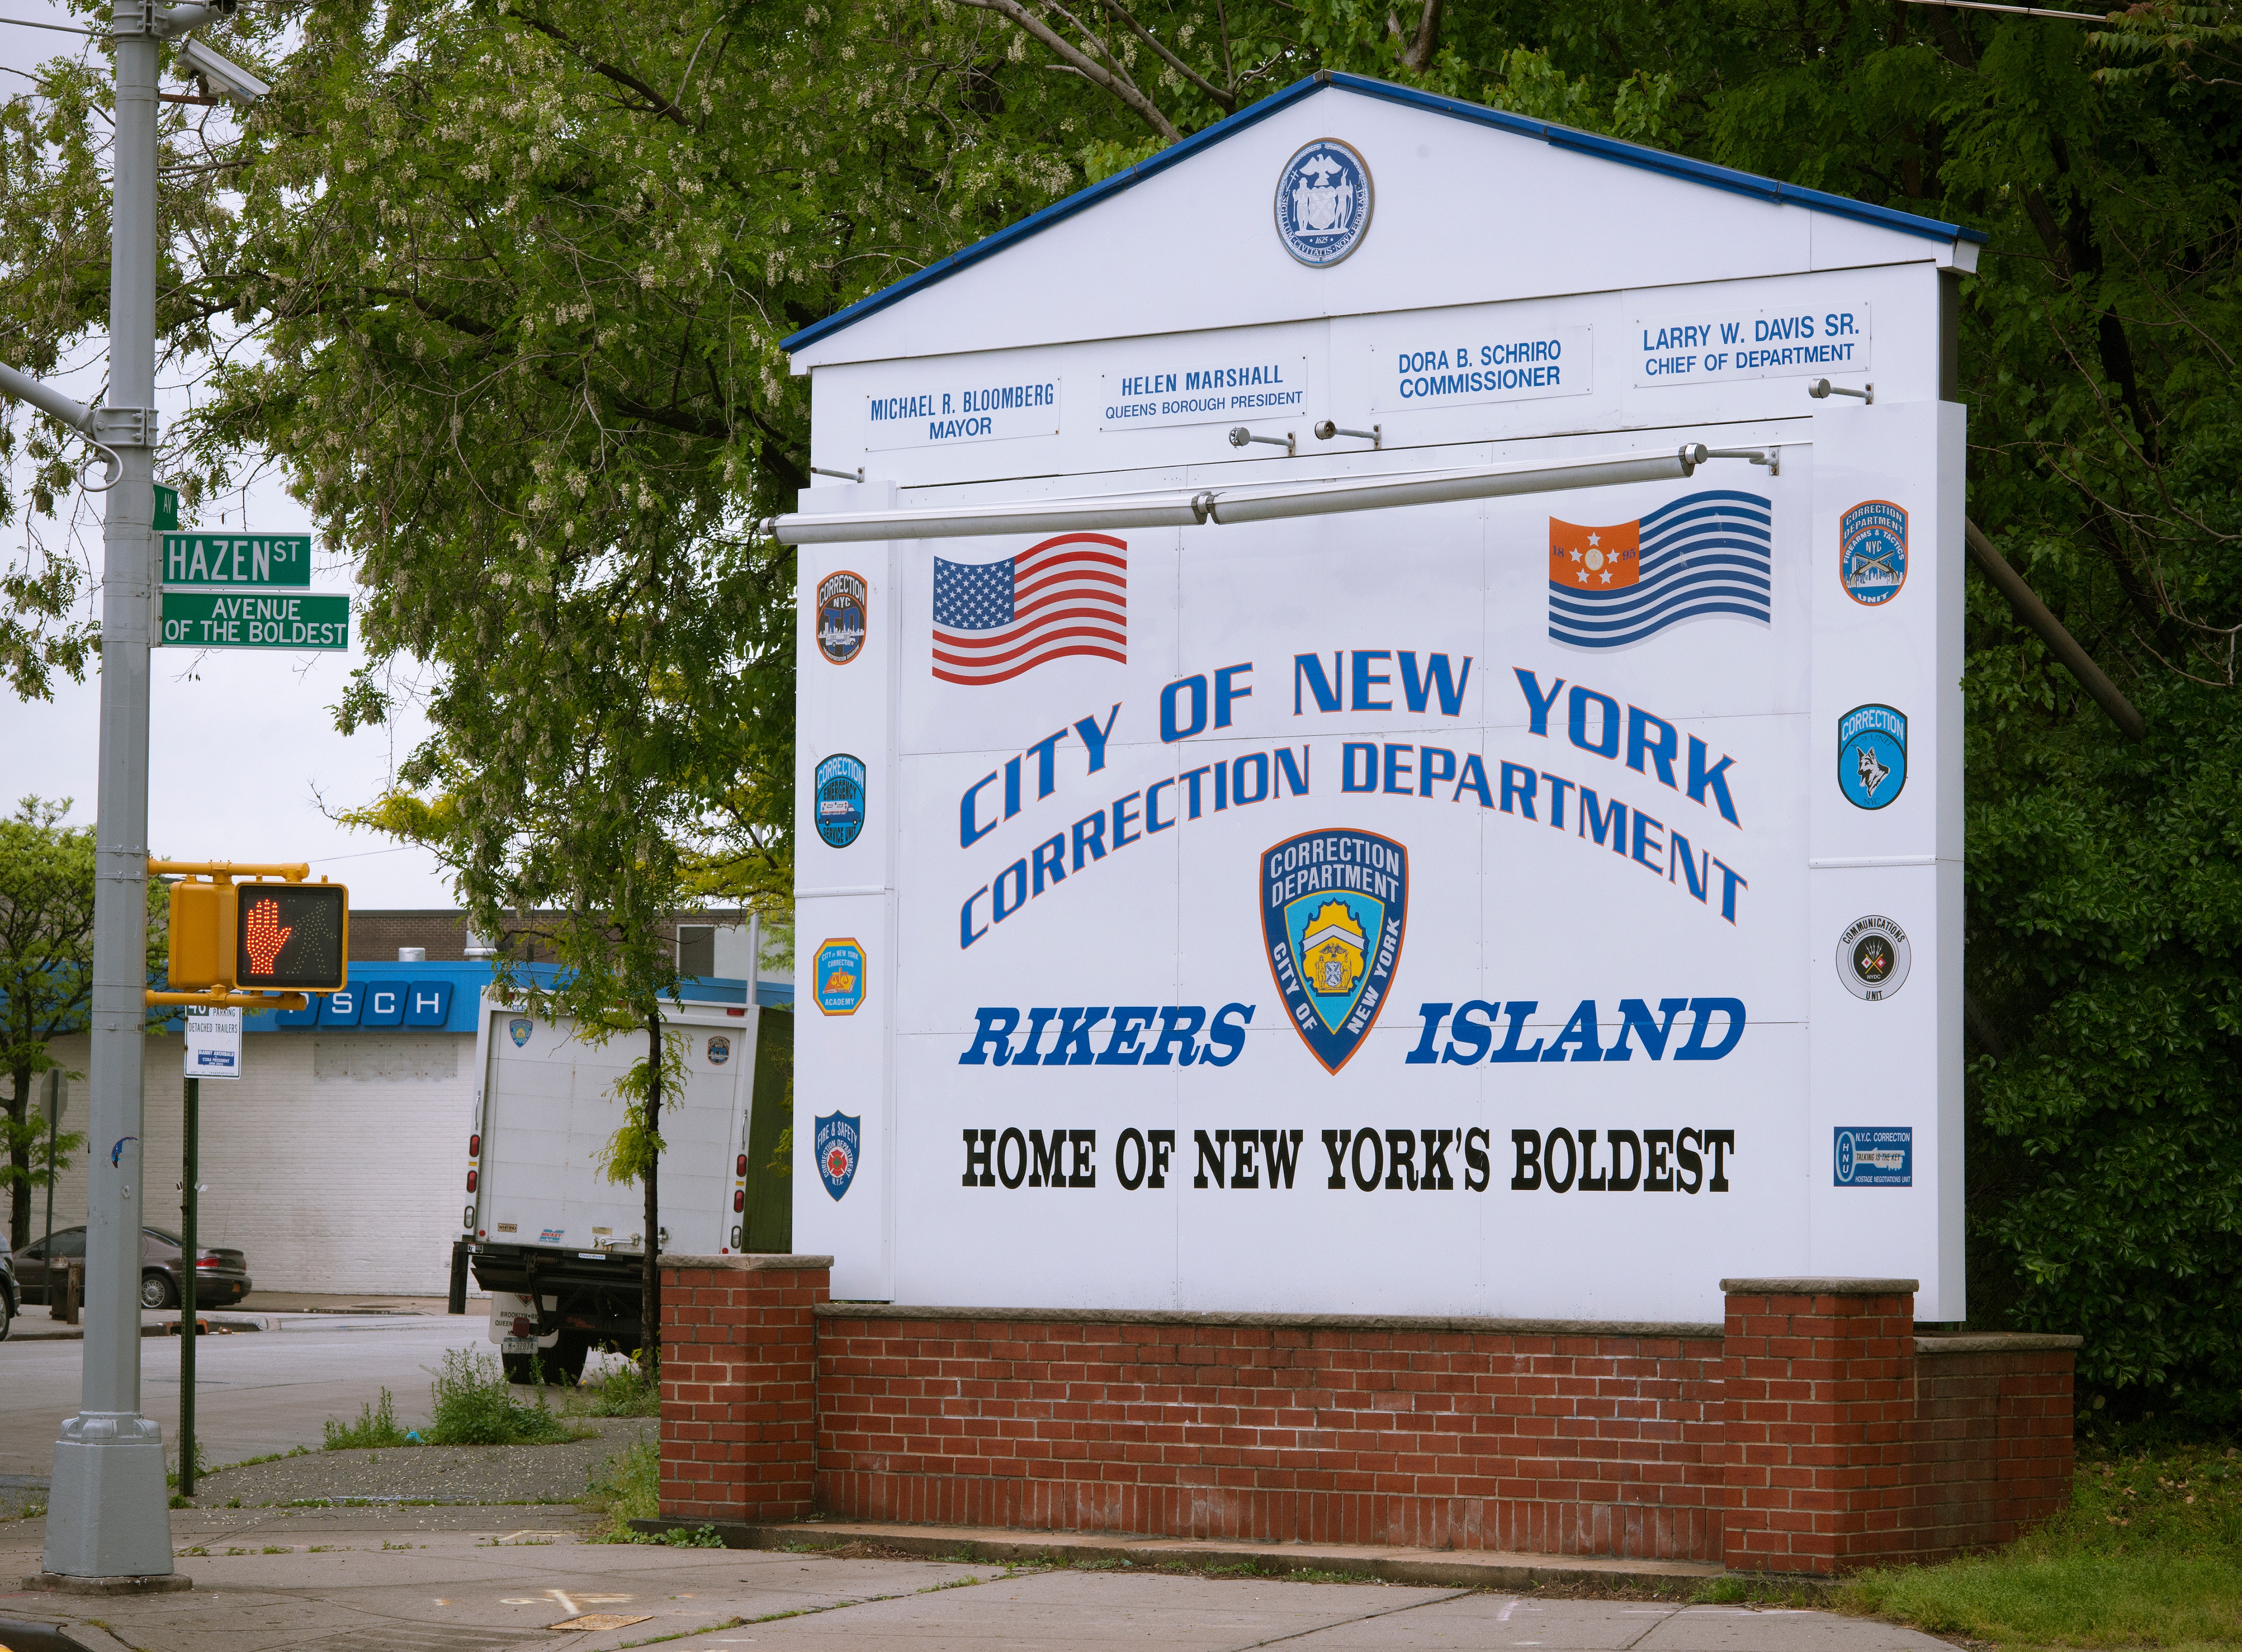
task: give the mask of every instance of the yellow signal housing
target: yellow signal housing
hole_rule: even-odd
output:
[[[171,887],[167,984],[173,991],[232,985],[233,927],[230,886],[207,882],[180,882]]]
[[[328,992],[344,990],[347,984],[348,889],[326,881],[308,883],[306,866],[150,861],[151,875],[185,874],[171,890],[167,991],[146,995],[152,1004],[227,1004],[251,1007],[302,1008],[303,997],[238,997],[236,988]]]

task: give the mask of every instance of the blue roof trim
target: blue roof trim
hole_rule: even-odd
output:
[[[1545,141],[1556,146],[1779,205],[1795,205],[1929,239],[1987,243],[1985,232],[1695,160],[1650,148],[1356,75],[1326,70],[918,271],[780,341],[779,349],[789,353],[806,347],[1151,177],[1329,85]]]
[[[1141,161],[918,271],[780,341],[779,349],[791,353],[847,326],[1155,175],[1207,147],[1272,115],[1319,90],[1327,77],[1320,74],[1297,84]]]

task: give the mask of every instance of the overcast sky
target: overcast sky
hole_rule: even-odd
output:
[[[313,874],[349,884],[354,908],[453,906],[448,881],[425,851],[338,826],[323,814],[373,800],[426,729],[417,715],[394,728],[339,736],[329,711],[365,655],[355,643],[349,652],[301,655],[265,649],[156,649],[151,710],[150,849],[172,859],[311,862]],[[91,824],[96,809],[98,684],[92,675],[81,686],[61,681],[51,702],[25,703],[0,690],[0,807],[29,795],[72,798],[71,822]],[[269,532],[310,532],[308,513],[271,479],[259,479],[241,494],[210,504],[182,526]],[[68,35],[0,24],[0,97],[23,95],[41,62],[58,54],[76,56],[87,43]],[[100,496],[83,494],[62,505],[62,521],[36,525],[47,544],[71,543],[98,573],[101,553]],[[83,401],[99,393],[104,341],[99,340],[58,384]],[[314,545],[313,591],[351,591],[351,570],[322,543]],[[78,21],[44,0],[0,0],[0,17]],[[0,563],[21,566],[28,529],[21,520],[0,531]],[[159,405],[167,423],[189,404],[187,388],[159,386]]]

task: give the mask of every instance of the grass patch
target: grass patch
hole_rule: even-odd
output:
[[[380,1390],[378,1404],[362,1405],[359,1419],[347,1425],[332,1417],[325,1421],[323,1448],[329,1451],[364,1448],[401,1447],[408,1443],[406,1433],[396,1421],[393,1394],[385,1387]]]
[[[432,1445],[498,1445],[558,1443],[579,1437],[544,1402],[541,1392],[534,1404],[515,1400],[498,1359],[467,1348],[446,1351],[433,1386],[433,1415],[421,1439]]]
[[[645,1440],[610,1457],[591,1478],[584,1501],[607,1517],[607,1524],[585,1540],[595,1542],[643,1542],[656,1541],[631,1528],[628,1522],[634,1518],[655,1518],[659,1514],[660,1454],[657,1440]]]
[[[659,1416],[660,1388],[658,1379],[649,1377],[642,1362],[634,1360],[627,1364],[608,1368],[597,1380],[583,1384],[567,1397],[566,1408],[567,1414],[607,1418]]]
[[[2071,1507],[2054,1521],[1997,1554],[1927,1567],[1883,1568],[1860,1574],[1835,1593],[1839,1608],[1897,1618],[1930,1633],[2031,1647],[2118,1647],[2242,1644],[2242,1455],[2233,1447],[2192,1445],[2079,1461]]]

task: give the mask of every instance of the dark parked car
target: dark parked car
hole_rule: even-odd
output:
[[[0,1341],[4,1341],[8,1336],[12,1319],[20,1308],[19,1289],[13,1270],[13,1258],[6,1252],[0,1252]]]
[[[177,1307],[181,1300],[184,1243],[178,1234],[150,1226],[143,1229],[139,1300],[144,1310]],[[252,1288],[243,1252],[232,1249],[199,1247],[196,1267],[198,1308],[222,1306],[238,1301]],[[51,1299],[47,1291],[50,1267],[48,1242],[42,1238],[14,1253],[13,1262],[24,1301],[59,1301],[59,1286]],[[87,1230],[82,1226],[56,1231],[50,1241],[57,1274],[70,1259],[84,1256]]]

